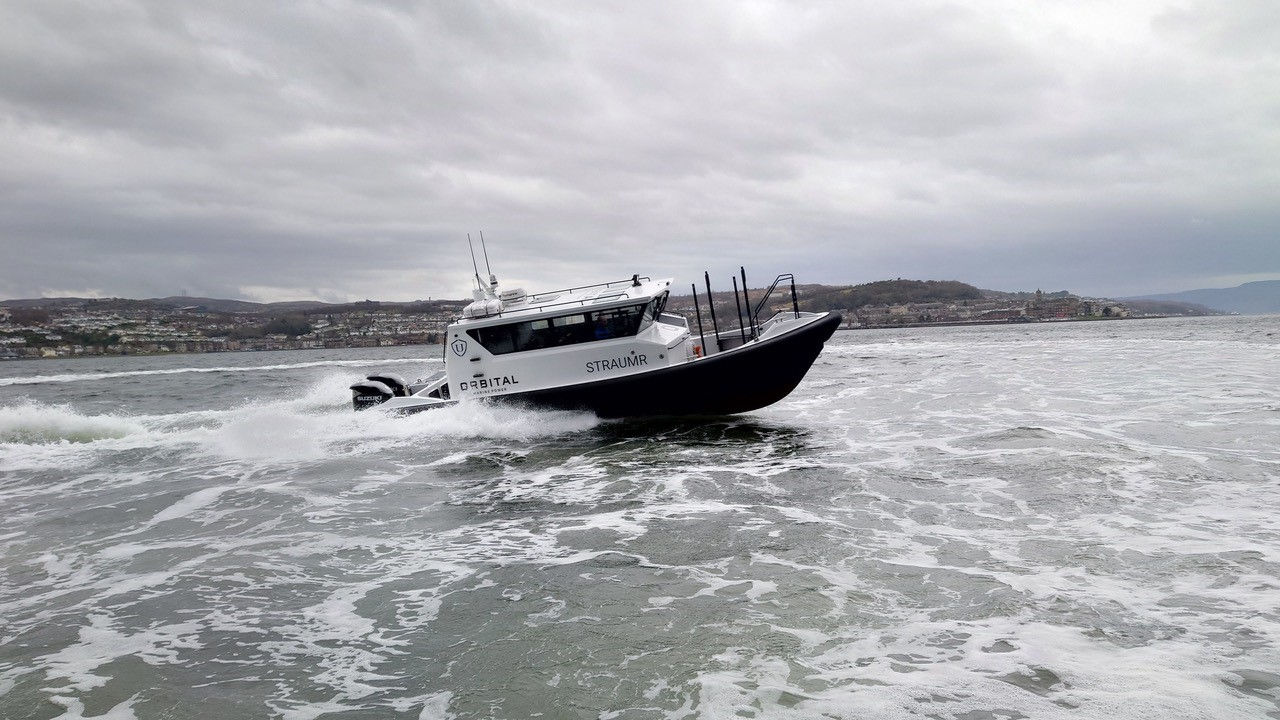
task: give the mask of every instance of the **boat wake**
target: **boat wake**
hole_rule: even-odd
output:
[[[108,462],[123,453],[170,453],[203,456],[213,460],[242,460],[282,465],[333,458],[366,456],[415,444],[427,454],[436,442],[444,455],[460,438],[522,442],[591,430],[601,422],[591,413],[539,410],[515,406],[492,406],[483,402],[472,402],[408,416],[377,412],[352,414],[346,406],[334,404],[350,378],[337,372],[319,379],[293,397],[265,402],[247,402],[225,410],[193,410],[164,414],[88,414],[65,404],[56,404],[25,398],[0,406],[0,464],[13,468],[83,467]]]
[[[46,405],[30,400],[22,400],[15,404],[0,407],[0,444],[36,445],[61,442],[78,443],[89,443],[97,440],[121,438],[131,434],[145,432],[145,427],[134,419],[111,415],[95,416],[78,413],[68,405]]]

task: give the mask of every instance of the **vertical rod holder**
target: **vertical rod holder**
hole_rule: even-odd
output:
[[[690,285],[693,292],[694,305],[695,313],[697,320],[703,356],[706,356],[707,352],[701,317],[700,312],[696,287],[696,283]]]
[[[735,300],[735,304],[737,308],[737,318],[739,322],[741,335],[744,345],[747,341],[745,325],[743,321],[741,304],[739,299],[737,279],[736,277],[731,276],[733,284]]]
[[[706,285],[707,295],[713,327],[713,334],[717,342],[717,351],[719,348],[719,334],[717,318],[714,306],[714,298],[711,287],[708,272],[704,271],[704,278]]]
[[[744,266],[740,266],[740,270],[742,278],[742,282],[743,298],[747,313],[747,319],[750,325],[751,330],[750,334],[752,340],[756,339],[756,324],[755,319],[752,314],[752,310],[747,289],[747,280]]]

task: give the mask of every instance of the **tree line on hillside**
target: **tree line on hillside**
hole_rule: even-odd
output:
[[[809,286],[801,303],[801,310],[816,312],[828,310],[868,306],[899,305],[911,303],[950,302],[982,299],[982,291],[971,285],[959,281],[909,280],[898,279],[879,281],[851,286]]]
[[[1132,312],[1149,315],[1192,316],[1221,315],[1226,313],[1220,310],[1210,308],[1200,304],[1165,300],[1151,300],[1127,299],[1123,302]]]
[[[1073,294],[1067,290],[1054,291],[1050,292],[1037,291],[1033,292],[1029,291],[998,291],[989,289],[982,291],[985,297],[995,299],[1010,300],[1022,302],[1033,300],[1054,299],[1073,297]]]
[[[263,325],[247,325],[239,327],[228,334],[234,339],[246,339],[260,337],[267,335],[283,335],[295,337],[312,332],[313,327],[303,314],[290,314],[273,318]]]

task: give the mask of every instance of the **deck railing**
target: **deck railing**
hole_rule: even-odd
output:
[[[651,277],[634,275],[629,279],[542,292],[526,296],[520,307],[507,309],[504,303],[497,313],[475,318],[482,319],[502,316],[507,313],[542,312],[549,309],[557,309],[575,305],[582,307],[589,303],[594,304],[618,297],[624,297],[625,293],[609,297],[601,298],[599,294],[589,297],[581,297],[531,306],[539,297],[556,296],[566,293],[571,294],[577,291],[586,290],[597,288],[607,289],[617,285],[635,286],[641,282],[650,282]]]
[[[792,302],[794,317],[799,317],[798,301],[793,274],[787,273],[778,275],[766,291],[764,296],[757,305],[753,313],[753,317],[757,322],[761,311],[765,306],[780,283],[787,280],[790,284],[790,291]]]
[[[584,290],[596,288],[607,288],[617,285],[625,284],[633,286],[642,281],[647,282],[652,279],[647,276],[643,276],[633,275],[632,277],[622,280],[568,288],[541,292],[526,296],[528,300],[542,296],[553,295],[557,295],[561,293],[572,293],[580,290]]]

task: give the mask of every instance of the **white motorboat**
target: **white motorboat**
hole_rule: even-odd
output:
[[[412,412],[474,399],[526,403],[533,406],[591,411],[602,417],[721,415],[752,411],[782,399],[798,385],[840,322],[840,314],[800,312],[792,275],[779,275],[754,309],[750,304],[743,270],[742,303],[734,277],[734,295],[740,311],[737,326],[722,330],[712,304],[706,328],[694,285],[695,326],[684,317],[665,311],[673,280],[634,276],[630,279],[531,294],[519,289],[501,290],[492,273],[487,288],[478,279],[473,301],[448,328],[444,344],[444,370],[428,378],[409,383],[394,375],[378,373],[352,385],[354,407]],[[789,282],[790,307],[760,316]]]

